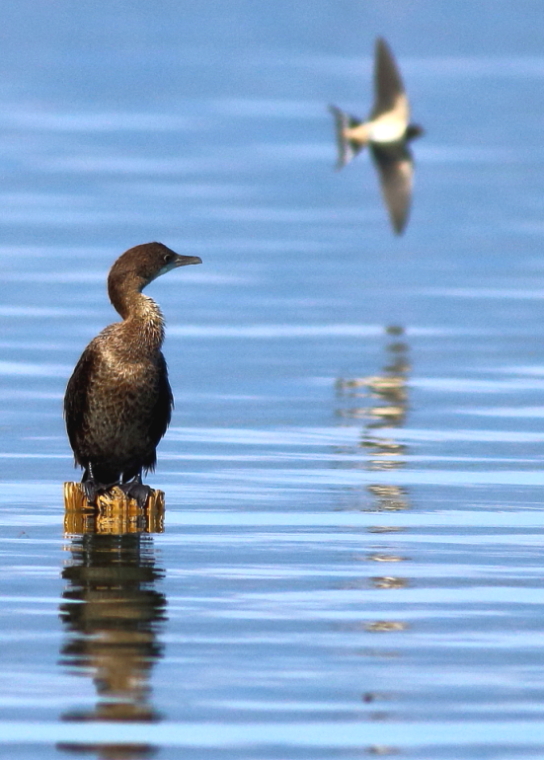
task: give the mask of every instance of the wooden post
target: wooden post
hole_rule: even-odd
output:
[[[96,506],[89,504],[81,483],[64,482],[64,503],[65,507],[64,528],[66,533],[105,533],[112,534],[135,533],[164,533],[164,491],[152,490],[144,508],[139,507],[136,501],[128,496],[117,486],[98,496]]]

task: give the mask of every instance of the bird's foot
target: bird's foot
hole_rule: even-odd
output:
[[[116,486],[120,484],[118,480],[108,483],[101,482],[95,477],[91,463],[90,462],[84,472],[81,483],[86,498],[90,505],[97,507],[97,497],[101,494],[105,494],[106,493]]]
[[[93,478],[90,478],[82,480],[82,487],[84,491],[86,498],[90,505],[97,507],[96,500],[99,494],[106,492],[111,486],[105,486],[96,482]]]
[[[135,500],[140,508],[144,508],[152,491],[150,487],[142,483],[141,479],[141,475],[136,475],[131,481],[121,484],[120,487],[127,496]]]

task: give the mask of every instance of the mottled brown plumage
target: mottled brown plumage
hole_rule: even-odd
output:
[[[161,350],[164,337],[164,320],[157,303],[140,293],[152,280],[176,267],[201,263],[200,257],[181,256],[159,243],[149,243],[129,249],[113,265],[108,276],[108,291],[112,304],[124,319],[105,328],[85,349],[68,383],[64,401],[64,409],[67,431],[77,464],[84,468],[83,481],[89,501],[93,503],[98,493],[115,484],[121,484],[124,490],[141,503],[145,502],[149,489],[141,484],[141,472],[153,469],[156,463],[156,447],[170,423],[173,400],[165,360]]]

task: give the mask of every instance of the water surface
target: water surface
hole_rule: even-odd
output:
[[[544,751],[544,693],[542,557],[542,465],[544,448],[543,79],[544,8],[534,2],[344,2],[208,3],[138,2],[79,7],[65,0],[47,6],[27,0],[6,7],[0,50],[1,283],[0,314],[0,542],[1,574],[0,757],[194,758],[351,760],[373,754],[432,759],[541,757]],[[104,287],[107,268],[126,247],[155,239],[203,259],[203,266],[173,273],[150,286],[167,319],[166,353],[176,400],[172,427],[160,447],[158,470],[148,481],[166,492],[166,514],[150,533],[108,534],[65,528],[61,483],[76,477],[60,414],[65,383],[85,343],[114,318]],[[416,187],[411,221],[402,239],[391,234],[368,155],[336,174],[329,102],[364,116],[371,104],[371,46],[380,33],[396,51],[424,137],[415,144]]]

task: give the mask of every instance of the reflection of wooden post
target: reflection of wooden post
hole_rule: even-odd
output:
[[[155,489],[150,493],[145,507],[141,508],[134,499],[130,498],[117,486],[97,497],[97,506],[90,505],[80,483],[66,482],[64,486],[64,501],[65,509],[64,528],[66,533],[97,533],[112,534],[135,533],[160,533],[164,531],[164,492]]]

